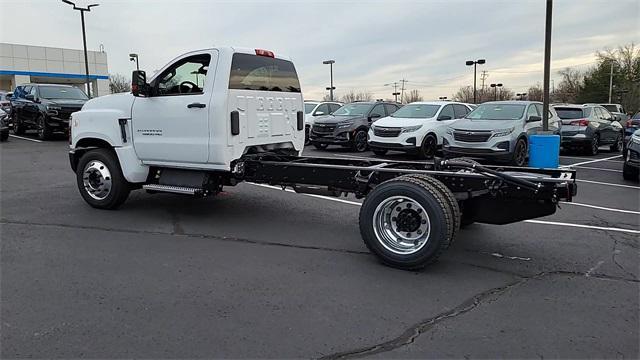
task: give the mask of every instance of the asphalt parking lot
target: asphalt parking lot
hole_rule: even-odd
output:
[[[621,154],[604,151],[597,156],[563,155],[561,165],[574,165],[578,172],[578,195],[573,204],[563,204],[554,216],[503,226],[475,224],[461,231],[456,241],[438,263],[420,272],[407,272],[385,267],[369,254],[361,240],[357,224],[359,200],[335,201],[249,184],[226,188],[222,195],[204,200],[166,194],[150,195],[138,190],[118,212],[90,209],[76,192],[75,177],[68,166],[67,143],[63,140],[42,143],[13,137],[0,145],[1,225],[1,357],[6,358],[28,357],[47,358],[193,358],[197,357],[308,358],[376,357],[385,358],[539,358],[639,358],[640,184],[623,181]],[[319,151],[308,148],[305,155],[346,157],[374,155],[349,153],[340,149]],[[389,154],[388,159],[403,159],[401,154]]]

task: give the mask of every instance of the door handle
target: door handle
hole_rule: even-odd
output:
[[[187,108],[205,108],[206,106],[206,104],[198,103],[192,103],[187,105]]]

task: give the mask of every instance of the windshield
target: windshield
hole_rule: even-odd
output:
[[[304,110],[305,114],[308,114],[312,112],[317,105],[318,104],[312,103],[305,103],[304,105],[305,109]]]
[[[44,86],[40,86],[39,90],[41,98],[50,99],[67,99],[86,100],[88,99],[84,92],[78,88],[70,87]]]
[[[576,119],[585,118],[589,117],[590,111],[590,109],[588,108],[581,109],[577,108],[560,108],[556,107],[555,109],[560,119]]]
[[[523,115],[526,106],[517,104],[481,104],[474,110],[465,117],[469,119],[488,120],[514,120],[521,119]]]
[[[391,115],[392,117],[403,118],[429,118],[434,117],[441,105],[410,104],[406,105],[395,112]]]
[[[370,104],[365,104],[351,103],[353,104],[348,104],[341,107],[333,113],[333,115],[342,116],[363,116],[368,112],[372,105]]]
[[[605,108],[610,112],[618,112],[618,109],[616,105],[601,105]]]

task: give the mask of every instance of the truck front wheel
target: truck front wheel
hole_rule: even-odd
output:
[[[105,149],[96,149],[86,152],[80,159],[76,172],[77,182],[78,188],[83,198],[91,207],[102,209],[115,209],[121,205],[127,198],[131,189],[130,185],[123,176],[117,157],[111,150]]]
[[[360,231],[366,246],[384,263],[390,266],[407,270],[416,270],[436,261],[439,256],[448,248],[453,239],[457,225],[454,213],[449,201],[439,188],[432,183],[413,176],[402,176],[383,183],[375,187],[365,200],[360,211]]]

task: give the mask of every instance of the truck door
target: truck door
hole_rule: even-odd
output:
[[[146,97],[136,97],[132,110],[132,120],[134,146],[137,155],[144,163],[206,163],[208,159],[209,147],[209,114],[217,57],[215,52],[205,51],[184,55],[163,69],[150,83],[152,96]]]

